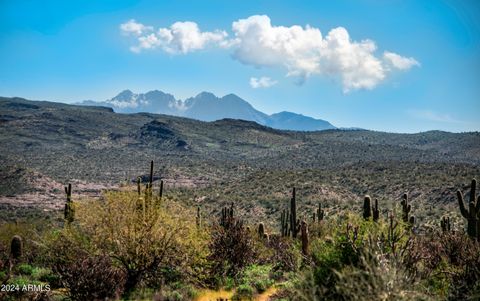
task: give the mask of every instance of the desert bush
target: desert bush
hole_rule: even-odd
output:
[[[167,201],[151,196],[139,197],[137,193],[123,192],[106,192],[102,201],[83,201],[76,207],[76,217],[78,228],[88,239],[93,250],[97,253],[108,256],[125,271],[126,277],[125,290],[130,293],[140,282],[147,282],[151,285],[159,286],[166,277],[165,272],[172,274],[179,273],[186,282],[189,278],[202,279],[207,251],[207,232],[198,230],[195,224],[194,214],[177,205],[172,199]],[[173,266],[175,270],[168,269]]]
[[[272,235],[268,243],[268,247],[272,250],[267,262],[273,266],[272,270],[277,272],[289,272],[296,271],[300,266],[302,259],[302,255],[299,249],[300,248],[296,248],[291,239],[277,235]]]
[[[417,281],[411,276],[398,258],[393,256],[387,257],[382,254],[374,254],[361,258],[361,266],[357,267],[353,266],[346,266],[340,271],[336,272],[337,279],[335,289],[337,296],[341,296],[341,300],[435,300],[422,291]]]
[[[233,277],[245,267],[249,264],[253,263],[255,259],[255,255],[254,240],[250,232],[244,227],[243,222],[233,218],[228,224],[224,226],[217,224],[213,225],[211,232],[211,238],[209,246],[210,250],[209,261],[210,259],[212,265],[211,270],[212,277],[222,277],[229,276]]]
[[[390,281],[402,280],[403,274],[407,274],[407,270],[403,265],[401,270],[395,270],[399,265],[390,259],[395,258],[400,258],[409,242],[409,230],[408,225],[401,223],[392,224],[382,221],[377,222],[361,220],[359,215],[352,215],[347,212],[342,216],[328,222],[338,225],[335,228],[327,224],[325,229],[331,229],[322,237],[312,239],[311,265],[303,269],[293,291],[293,300],[348,300],[358,298],[368,299],[368,293],[372,296],[395,296],[396,292],[390,292],[386,286]],[[354,286],[360,283],[368,286],[372,291],[363,295],[355,291],[360,288]],[[391,270],[393,275],[380,275],[383,268]],[[404,293],[400,287],[400,294]],[[390,280],[382,277],[390,277]]]
[[[363,244],[358,257],[354,262],[345,260],[342,247],[332,245],[324,248],[322,254],[317,256],[320,260],[312,267],[307,268],[301,275],[295,286],[292,299],[299,300],[430,300],[431,298],[420,290],[416,278],[411,275],[403,264],[400,256],[384,253],[377,240],[371,245],[367,243]]]
[[[62,281],[65,287],[69,289],[69,296],[74,300],[104,300],[108,298],[118,298],[122,293],[126,277],[123,270],[113,265],[109,256],[96,256],[80,257],[70,264],[64,265],[60,265],[56,267],[57,271],[61,276]]]
[[[435,233],[435,232],[417,237],[413,240],[404,257],[404,263],[411,273],[416,275],[425,280],[428,286],[431,287],[432,292],[452,300],[463,300],[474,299],[480,297],[480,244],[469,238],[462,233]]]
[[[155,294],[156,298],[153,300],[176,301],[193,300],[197,297],[198,293],[191,285],[184,285],[178,282],[172,284],[168,286],[163,287],[160,291]]]

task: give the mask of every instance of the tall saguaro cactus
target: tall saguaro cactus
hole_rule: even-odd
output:
[[[440,223],[442,230],[442,232],[446,233],[451,231],[451,226],[450,217],[444,217],[446,216],[442,217]]]
[[[375,199],[374,207],[372,208],[373,220],[373,221],[377,222],[379,220],[380,214],[378,207],[378,201],[379,200]]]
[[[318,207],[317,212],[317,216],[318,222],[322,221],[324,218],[325,211],[326,210],[322,209],[322,205],[320,201]]]
[[[200,206],[197,206],[196,222],[197,227],[201,227],[201,215]]]
[[[302,252],[305,256],[308,255],[309,251],[309,243],[308,230],[308,226],[306,222],[304,221],[302,221],[301,226],[301,236],[302,248]]]
[[[411,210],[411,206],[409,203],[408,193],[404,193],[401,203],[402,207],[402,220],[406,223],[408,223],[413,224],[415,219],[414,216],[409,216],[409,214]]]
[[[281,235],[284,237],[289,236],[288,230],[289,232],[290,215],[288,210],[284,209],[282,213],[281,214]]]
[[[224,227],[225,228],[229,228],[230,226],[234,221],[234,206],[233,201],[230,206],[230,208],[226,207],[222,208],[221,216],[220,221],[220,225]]]
[[[149,184],[149,188],[152,189],[153,187],[153,174],[154,162],[152,159],[150,166],[150,171]]]
[[[74,218],[74,212],[73,203],[71,199],[72,187],[72,186],[69,182],[68,186],[65,186],[66,200],[64,212],[64,218],[67,223],[69,223],[73,222]]]
[[[141,177],[137,177],[137,192],[140,197],[141,194]]]
[[[371,199],[369,195],[366,195],[364,199],[363,210],[363,217],[365,220],[369,220],[371,216],[373,220],[373,221],[378,222],[380,213],[378,207],[378,201],[376,198],[373,207],[372,204]]]
[[[366,195],[364,199],[363,208],[363,217],[366,221],[367,220],[372,216],[371,203],[371,199],[369,195]]]
[[[258,231],[259,238],[263,239],[264,238],[266,233],[265,232],[265,228],[263,223],[259,223],[257,233]]]
[[[293,187],[291,200],[290,205],[290,229],[293,238],[297,238],[296,237],[300,229],[299,221],[297,219],[297,214],[296,208],[297,210],[296,203],[296,191],[295,187]]]
[[[477,200],[475,199],[476,195],[476,180],[472,179],[470,190],[470,198],[469,203],[468,210],[466,209],[462,192],[459,190],[457,190],[457,197],[459,205],[460,211],[463,217],[467,219],[467,234],[472,238],[477,238],[480,242],[480,195]]]
[[[163,189],[164,183],[162,179],[160,182],[159,195],[160,200],[163,196]]]

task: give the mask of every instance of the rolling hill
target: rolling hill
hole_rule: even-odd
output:
[[[188,203],[200,204],[214,211],[224,202],[235,201],[242,215],[277,215],[292,186],[296,186],[305,206],[313,205],[318,199],[330,202],[332,208],[350,205],[367,193],[389,204],[408,191],[419,209],[426,210],[435,204],[454,205],[456,188],[467,186],[471,178],[480,175],[480,133],[451,133],[436,131],[414,134],[396,134],[363,130],[351,131],[337,129],[311,132],[285,131],[272,128],[250,121],[235,119],[224,119],[208,122],[188,118],[148,113],[120,114],[107,107],[66,105],[61,103],[31,101],[19,98],[0,98],[0,202],[14,207],[25,202],[31,207],[42,206],[38,199],[54,203],[52,208],[61,208],[63,200],[62,185],[72,181],[77,194],[97,196],[100,190],[134,182],[137,176],[146,176],[148,161],[155,160],[155,179],[165,181],[167,191]]]

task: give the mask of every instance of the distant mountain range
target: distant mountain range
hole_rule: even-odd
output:
[[[331,129],[337,128],[327,121],[310,117],[295,113],[289,112],[284,112],[268,115],[255,109],[251,104],[234,94],[229,94],[220,98],[213,94],[208,92],[203,92],[194,97],[189,98],[185,100],[177,100],[173,95],[156,90],[138,94],[128,90],[124,90],[116,96],[110,99],[103,101],[97,101],[87,100],[80,103],[80,105],[99,106],[104,106],[112,108],[115,112],[122,113],[132,113],[145,112],[185,117],[205,121],[213,121],[227,118],[254,121],[262,125],[268,126],[277,129],[303,131],[313,131]]]

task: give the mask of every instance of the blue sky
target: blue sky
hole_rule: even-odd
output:
[[[480,1],[387,1],[375,0],[353,1],[58,1],[4,1],[0,2],[0,95],[55,101],[75,102],[87,99],[104,100],[127,88],[137,93],[158,89],[183,99],[207,90],[221,96],[234,92],[265,113],[290,111],[328,120],[336,126],[365,128],[393,132],[417,132],[436,129],[456,132],[480,130]]]

